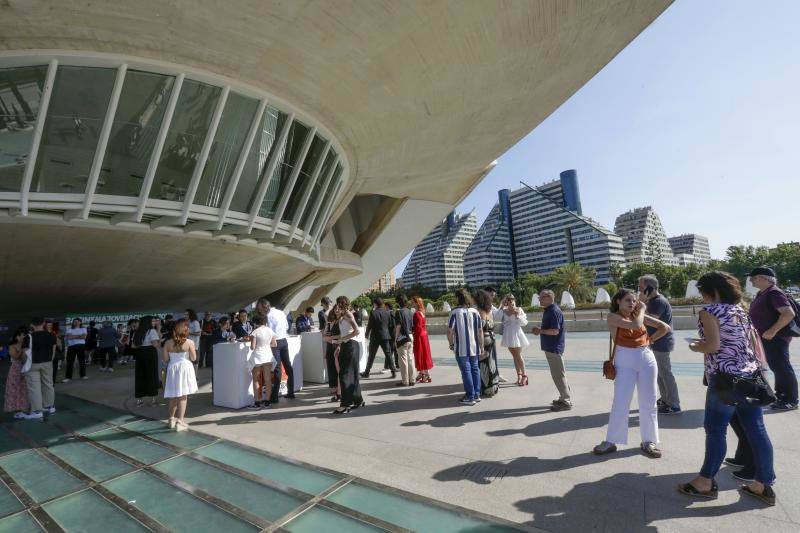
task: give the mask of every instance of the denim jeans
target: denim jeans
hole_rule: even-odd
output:
[[[726,454],[726,429],[732,417],[736,414],[747,436],[748,441],[752,448],[755,466],[755,480],[767,485],[772,485],[775,478],[773,460],[773,448],[765,427],[761,407],[744,405],[730,406],[723,403],[718,397],[713,387],[713,375],[707,391],[704,424],[706,435],[705,459],[700,472],[701,476],[711,479],[715,477],[718,472]]]
[[[798,401],[798,384],[795,372],[790,362],[789,345],[789,341],[782,338],[776,337],[771,340],[762,339],[766,358],[769,366],[774,375],[775,385],[775,392],[779,402],[796,404]]]
[[[467,356],[463,357],[455,356],[461,373],[466,397],[473,400],[480,397],[481,383],[477,356]]]

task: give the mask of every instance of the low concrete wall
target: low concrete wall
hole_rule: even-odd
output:
[[[607,331],[607,325],[605,320],[595,319],[570,319],[569,315],[565,313],[565,329],[569,332],[596,332]],[[673,329],[678,330],[693,330],[697,328],[697,318],[693,316],[678,316],[673,318]],[[427,327],[429,335],[442,335],[446,334],[446,320],[442,317],[431,317],[427,323]],[[541,314],[528,314],[529,325],[525,328],[527,333],[535,325],[540,323],[541,318]],[[495,331],[500,331],[498,326]]]

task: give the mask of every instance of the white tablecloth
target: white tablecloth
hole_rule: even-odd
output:
[[[328,383],[327,366],[324,359],[325,347],[322,338],[322,333],[318,331],[302,333],[301,345],[302,361],[304,375],[306,381],[314,383]],[[359,371],[362,372],[366,370],[367,358],[364,329],[360,328],[359,334],[355,339],[359,353]]]

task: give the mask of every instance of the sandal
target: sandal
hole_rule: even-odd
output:
[[[644,442],[640,444],[640,448],[644,454],[651,458],[661,458],[662,454],[661,450],[656,447],[655,443],[651,442]]]
[[[603,455],[613,453],[617,451],[617,447],[615,444],[605,441],[604,441],[593,448],[593,453],[596,455]]]
[[[718,486],[715,480],[712,480],[712,488],[708,491],[700,491],[691,484],[692,483],[679,484],[677,488],[680,493],[690,496],[707,498],[710,499],[718,499]]]
[[[332,412],[332,414],[337,415],[342,415],[350,412],[351,408],[349,407],[340,407]]]
[[[527,386],[528,384],[528,376],[525,374],[521,374],[520,381],[520,386]]]
[[[757,493],[751,489],[748,485],[741,485],[740,489],[743,493],[751,496],[760,500],[770,506],[774,506],[776,503],[776,495],[770,486],[765,485],[763,490],[761,493]]]
[[[432,381],[430,376],[428,375],[426,375],[424,381],[422,382],[427,383],[431,383]]]

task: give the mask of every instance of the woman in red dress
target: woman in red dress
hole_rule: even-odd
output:
[[[434,365],[432,360],[431,351],[426,328],[426,321],[424,311],[424,303],[420,297],[413,297],[413,304],[416,309],[413,320],[412,332],[413,336],[413,348],[415,359],[415,365],[419,373],[415,381],[422,383],[430,383],[431,379],[429,371]]]

